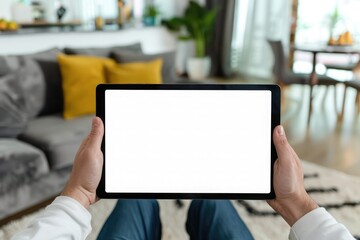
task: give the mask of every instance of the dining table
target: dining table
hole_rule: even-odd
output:
[[[317,85],[318,81],[316,73],[317,55],[321,53],[332,54],[360,54],[360,45],[342,45],[344,46],[337,45],[315,44],[304,44],[300,45],[294,45],[293,49],[296,51],[299,51],[312,53],[312,71],[310,76],[310,80],[312,85]]]

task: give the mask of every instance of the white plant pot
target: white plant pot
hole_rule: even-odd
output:
[[[210,72],[211,64],[211,59],[208,57],[204,57],[206,58],[189,58],[187,62],[187,72],[191,80],[195,80],[199,81],[204,80],[209,76]]]
[[[195,44],[193,40],[180,40],[177,42],[176,61],[176,70],[179,75],[186,73],[187,71],[186,67],[188,58],[191,58],[195,56],[194,51],[195,53]]]

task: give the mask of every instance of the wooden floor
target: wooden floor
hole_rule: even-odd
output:
[[[281,121],[285,128],[288,139],[291,144],[301,159],[344,172],[353,175],[360,176],[360,117],[355,106],[355,101],[356,91],[352,89],[348,89],[344,117],[342,121],[338,121],[338,114],[341,110],[342,106],[344,89],[344,85],[337,85],[337,112],[335,109],[334,92],[333,88],[329,88],[328,94],[325,97],[326,87],[317,87],[314,92],[313,111],[310,122],[308,125],[309,93],[309,86],[295,86],[287,87],[282,91],[283,95]],[[220,79],[216,79],[216,83],[272,83],[271,80],[264,79],[245,78],[242,77],[229,80]]]
[[[307,123],[308,111],[308,103],[309,89],[305,86],[293,86],[287,88],[283,91],[284,99],[282,109],[282,124],[284,125],[289,141],[301,159],[316,163],[328,167],[339,170],[352,175],[360,176],[360,117],[355,106],[355,90],[350,89],[346,101],[346,109],[343,120],[339,121],[335,108],[334,95],[334,89],[329,89],[327,97],[325,94],[325,87],[318,87],[315,93],[313,112],[310,123]],[[337,108],[340,112],[344,91],[344,86],[337,86]]]

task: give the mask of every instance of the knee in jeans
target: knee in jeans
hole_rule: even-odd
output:
[[[227,200],[198,200],[202,206],[209,208],[215,208],[222,205],[227,204],[230,202]],[[196,199],[195,201],[197,201]]]
[[[227,204],[229,204],[229,201],[225,200],[193,200],[190,208],[193,210],[200,210],[211,211],[215,211],[219,208]]]
[[[145,206],[151,208],[155,210],[159,210],[159,205],[157,200],[153,199],[148,200],[138,199],[121,199],[117,201],[117,206],[123,206],[127,207],[136,206]]]
[[[159,211],[159,207],[160,209],[158,201],[154,199],[150,199],[152,200],[144,200],[149,202],[148,203],[155,211]]]

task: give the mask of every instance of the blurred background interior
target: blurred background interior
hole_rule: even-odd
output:
[[[91,111],[72,114],[68,121],[66,113],[69,104],[64,85],[69,75],[64,66],[77,66],[73,55],[105,57],[111,58],[119,64],[128,63],[140,63],[145,70],[146,63],[159,58],[163,60],[162,77],[156,83],[216,83],[257,84],[276,83],[282,87],[282,122],[286,129],[289,140],[302,159],[360,177],[360,66],[359,62],[360,46],[360,1],[356,0],[200,0],[196,1],[176,0],[0,0],[0,93],[4,99],[20,71],[27,78],[23,93],[19,95],[25,103],[25,108],[0,106],[0,182],[0,220],[52,197],[61,191],[70,170],[73,156],[81,140],[88,130]],[[120,66],[115,75],[131,78],[133,73],[119,73]],[[127,83],[118,79],[110,80],[105,82]],[[46,191],[38,196],[33,196],[35,191]],[[43,100],[33,99],[43,94]],[[62,138],[54,137],[62,131]],[[7,160],[17,158],[11,164]],[[75,73],[80,79],[82,73]],[[145,84],[153,81],[145,79]],[[34,159],[30,165],[28,159]],[[47,111],[45,106],[53,110]]]

